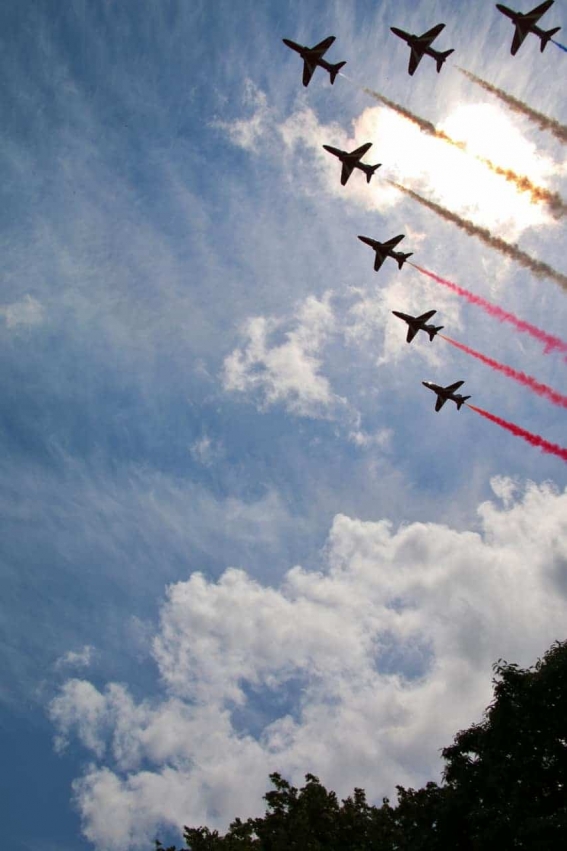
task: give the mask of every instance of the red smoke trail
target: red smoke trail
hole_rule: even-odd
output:
[[[513,325],[520,331],[531,335],[544,345],[546,354],[554,350],[567,354],[567,343],[555,336],[550,334],[527,322],[518,318],[514,314],[507,311],[481,297],[476,295],[452,282],[441,277],[410,261],[406,261],[412,266],[423,274],[443,285],[472,303],[482,308],[490,315],[502,322],[507,322]]]
[[[532,377],[524,373],[490,358],[475,350],[444,335],[438,335],[455,347],[476,358],[492,368],[503,373],[508,377],[517,381],[530,389],[538,395],[546,398],[554,404],[562,407],[567,408],[567,397],[550,387],[538,381]]]
[[[556,455],[567,462],[567,449],[556,444],[551,443],[540,436],[529,432],[478,407],[468,403],[464,403],[471,409],[475,411],[482,416],[495,423],[517,436],[522,438],[532,445],[538,447],[544,452]]]

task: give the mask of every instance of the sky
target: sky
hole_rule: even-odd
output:
[[[422,379],[448,384],[461,379],[472,403],[559,446],[567,446],[566,410],[452,346],[419,333],[409,347],[395,309],[415,314],[435,309],[447,335],[564,393],[565,357],[479,309],[412,267],[387,260],[378,274],[359,234],[382,240],[405,233],[401,248],[418,264],[565,340],[565,290],[557,280],[538,276],[392,187],[398,182],[566,274],[563,220],[480,161],[488,159],[567,199],[565,144],[464,77],[461,66],[565,125],[565,53],[550,43],[542,55],[534,35],[511,57],[512,24],[488,2],[327,0],[121,0],[29,0],[0,7],[3,135],[0,142],[2,290],[0,299],[1,459],[0,748],[5,762],[0,793],[5,838],[16,851],[147,849],[155,838],[180,843],[183,824],[226,828],[233,818],[261,814],[270,771],[279,771],[297,785],[309,771],[344,798],[358,785],[377,803],[398,784],[416,787],[441,776],[440,748],[480,716],[491,697],[491,665],[500,657],[528,666],[564,635],[567,612],[567,464],[452,401],[438,413]],[[311,45],[335,34],[327,60],[348,62],[333,86],[321,68],[304,89],[299,58],[280,39]],[[454,50],[439,75],[429,56],[408,76],[409,50],[389,26],[420,33],[445,21],[434,47]],[[340,165],[321,145],[350,149],[371,141],[366,163],[383,163],[368,185],[359,171],[341,188]],[[463,151],[423,132],[364,90],[381,93],[467,145]],[[558,0],[541,23],[567,32],[567,7]]]

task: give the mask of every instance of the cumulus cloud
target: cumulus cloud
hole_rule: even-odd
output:
[[[332,418],[338,407],[344,406],[345,400],[333,394],[327,377],[320,374],[321,361],[319,355],[335,328],[335,320],[330,301],[330,293],[321,299],[311,296],[306,299],[288,321],[262,316],[250,318],[243,328],[244,346],[236,349],[224,360],[223,388],[230,392],[258,392],[261,406],[266,407],[279,403],[284,404],[289,412],[302,416],[321,418]]]
[[[82,679],[68,681],[50,707],[61,742],[75,735],[99,762],[90,764],[74,788],[86,835],[98,848],[117,849],[147,842],[158,828],[207,823],[223,827],[236,815],[259,813],[268,772],[278,769],[298,783],[311,770],[342,795],[362,785],[375,800],[393,791],[394,783],[419,784],[440,774],[439,748],[449,743],[456,731],[477,719],[490,698],[490,665],[498,656],[529,665],[553,640],[564,638],[567,613],[567,495],[548,485],[520,487],[500,477],[493,484],[498,500],[479,506],[477,531],[457,531],[441,524],[414,523],[394,529],[388,521],[365,522],[338,514],[331,528],[320,573],[293,566],[279,587],[262,586],[244,571],[230,568],[214,583],[198,573],[169,587],[152,651],[164,685],[164,696],[136,703],[124,685],[110,684],[101,691]]]

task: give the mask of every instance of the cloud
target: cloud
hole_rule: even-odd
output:
[[[32,326],[42,324],[44,320],[44,309],[40,302],[28,294],[18,301],[8,305],[0,306],[0,314],[4,317],[7,328],[14,328],[20,326]]]
[[[320,418],[333,418],[336,409],[345,404],[345,400],[333,394],[327,378],[320,374],[321,361],[319,355],[335,328],[335,319],[330,303],[330,296],[328,292],[320,299],[310,296],[301,304],[288,322],[260,316],[249,319],[243,328],[244,346],[236,349],[225,359],[222,379],[224,389],[230,392],[241,392],[258,391],[260,399],[260,406],[265,408],[282,402],[290,413],[300,416]],[[279,343],[274,340],[277,334],[284,340]],[[291,330],[283,331],[285,324],[291,325]]]
[[[252,80],[246,78],[244,86],[243,102],[244,108],[253,110],[251,115],[247,118],[236,119],[232,121],[215,120],[211,122],[211,126],[225,131],[232,142],[237,146],[249,151],[257,151],[259,141],[269,130],[273,122],[273,112],[268,106],[266,94],[256,86]]]
[[[529,193],[521,193],[479,161],[479,157],[529,178],[544,189],[564,174],[565,166],[542,154],[533,142],[528,141],[504,109],[492,104],[462,104],[449,106],[438,127],[457,141],[466,143],[470,154],[421,131],[417,126],[385,106],[366,107],[353,121],[350,134],[335,123],[323,124],[312,109],[302,105],[280,122],[276,112],[268,108],[265,95],[248,81],[243,101],[256,109],[251,118],[215,124],[226,132],[233,143],[248,150],[259,152],[257,141],[264,137],[263,152],[284,161],[289,178],[305,194],[319,194],[322,188],[327,193],[363,207],[384,213],[401,203],[403,198],[384,183],[386,177],[419,191],[433,194],[437,201],[484,227],[497,228],[509,239],[515,239],[527,228],[545,224],[553,226],[553,221],[545,206],[532,204]],[[322,144],[332,144],[349,151],[369,141],[374,145],[365,160],[373,163],[378,161],[384,164],[369,188],[361,174],[354,173],[346,191],[339,181],[340,166],[335,159],[322,149]],[[485,133],[489,125],[495,132]]]
[[[490,698],[490,665],[498,656],[530,665],[553,640],[564,637],[567,608],[567,495],[546,484],[520,486],[501,477],[494,481],[494,493],[504,501],[480,504],[476,531],[458,531],[436,523],[414,523],[394,529],[388,521],[363,521],[337,515],[330,531],[320,573],[293,566],[277,588],[253,580],[245,571],[230,568],[214,583],[198,572],[168,588],[152,650],[164,687],[164,696],[136,703],[125,686],[112,683],[100,691],[84,680],[69,680],[52,703],[50,713],[62,743],[75,735],[97,760],[73,786],[86,835],[99,848],[114,849],[148,841],[160,825],[178,829],[184,824],[226,825],[233,817],[259,813],[268,773],[278,769],[298,783],[305,771],[313,771],[342,796],[356,785],[365,787],[374,800],[392,792],[394,783],[419,784],[440,774],[439,748],[448,744],[457,730],[477,719]]]
[[[192,458],[198,463],[205,467],[210,467],[222,458],[224,450],[221,442],[214,440],[207,435],[203,435],[202,437],[192,443],[189,449]]]
[[[56,668],[75,667],[75,668],[88,667],[91,663],[94,652],[94,647],[90,645],[85,645],[79,652],[69,651],[59,658],[55,664]]]

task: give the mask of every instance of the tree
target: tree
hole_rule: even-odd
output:
[[[190,851],[373,851],[497,851],[516,848],[537,851],[567,848],[567,642],[555,643],[533,668],[521,669],[515,664],[499,660],[494,667],[494,698],[480,723],[458,733],[452,745],[441,752],[446,763],[442,785],[431,782],[420,790],[397,788],[397,806],[384,799],[381,806],[368,805],[364,789],[355,789],[353,795],[339,803],[335,793],[327,791],[315,775],[306,774],[306,783],[299,791],[277,773],[270,776],[274,788],[264,796],[268,807],[264,816],[243,822],[237,818],[224,836],[205,827],[185,828],[184,838]]]

